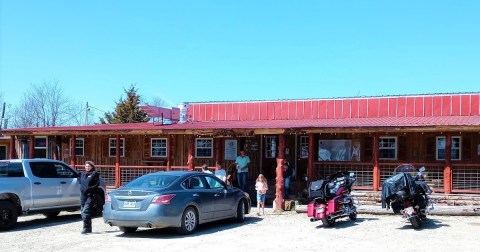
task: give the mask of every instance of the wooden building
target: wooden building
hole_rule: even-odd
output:
[[[232,168],[235,158],[242,148],[252,160],[249,179],[253,181],[261,172],[269,179],[276,178],[277,198],[282,189],[283,179],[279,168],[283,160],[288,160],[295,168],[295,176],[299,182],[305,173],[311,181],[341,170],[355,171],[357,175],[356,188],[368,190],[381,190],[381,183],[393,173],[393,169],[400,164],[407,163],[426,167],[428,182],[436,192],[453,193],[480,193],[480,93],[461,93],[371,97],[291,100],[185,103],[181,109],[184,116],[179,122],[167,124],[158,121],[130,124],[7,129],[0,132],[9,138],[9,158],[24,157],[61,159],[80,169],[86,160],[94,160],[109,186],[118,187],[136,177],[153,171],[182,169],[187,170],[198,169],[204,163],[213,168],[216,160],[222,163],[226,169]],[[293,186],[304,186],[294,182]]]

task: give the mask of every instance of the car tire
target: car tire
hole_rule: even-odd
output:
[[[181,218],[181,226],[177,228],[177,232],[180,234],[190,234],[194,232],[197,229],[199,221],[198,220],[198,215],[196,210],[192,207],[187,207],[184,211]]]
[[[133,233],[139,228],[137,227],[129,227],[119,226],[120,231],[122,231],[124,233]]]
[[[0,201],[0,231],[8,230],[13,228],[16,225],[18,217],[18,213],[16,208],[14,204],[8,201]]]
[[[237,206],[236,222],[241,223],[245,221],[245,205],[243,200],[240,200],[240,201]]]
[[[44,213],[43,214],[45,217],[50,219],[53,218],[57,217],[59,215],[60,211],[53,211]]]

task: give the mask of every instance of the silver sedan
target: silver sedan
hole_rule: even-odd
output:
[[[239,189],[226,184],[212,174],[199,172],[185,171],[169,171],[146,174],[132,181],[124,186],[109,193],[106,197],[103,216],[104,222],[112,226],[118,226],[122,232],[128,233],[134,232],[140,227],[156,228],[173,227],[181,234],[189,234],[195,231],[199,224],[230,218],[243,223],[246,214],[250,213],[251,207],[251,201],[248,194]]]

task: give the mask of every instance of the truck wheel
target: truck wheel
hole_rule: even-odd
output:
[[[12,228],[16,225],[18,216],[18,213],[13,203],[6,201],[0,201],[0,231],[7,230],[11,229]]]
[[[53,211],[51,212],[47,212],[43,214],[45,217],[50,218],[54,218],[58,216],[60,212],[61,211]]]

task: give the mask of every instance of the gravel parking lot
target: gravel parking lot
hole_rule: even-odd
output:
[[[360,214],[354,223],[347,218],[338,220],[334,227],[330,228],[323,227],[321,222],[310,222],[305,214],[299,214],[295,212],[274,213],[271,209],[266,209],[266,215],[258,217],[250,213],[244,223],[240,224],[228,221],[218,222],[201,226],[197,232],[188,236],[180,236],[170,229],[139,229],[136,233],[125,235],[116,228],[104,224],[102,217],[93,220],[93,233],[88,235],[80,235],[82,225],[79,212],[63,213],[55,220],[49,220],[40,215],[20,217],[18,226],[14,230],[0,233],[0,251],[160,251],[274,251],[298,251],[302,249],[317,251],[328,249],[328,251],[355,250],[385,251],[389,249],[407,251],[478,251],[478,235],[480,231],[480,216],[430,216],[422,230],[414,230],[408,222],[399,216]],[[256,209],[252,207],[252,213],[256,213]]]

